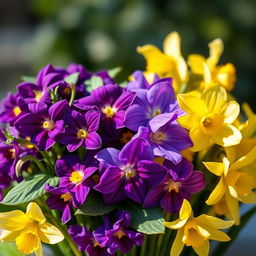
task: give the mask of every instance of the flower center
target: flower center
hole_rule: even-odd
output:
[[[123,230],[121,229],[119,229],[115,234],[115,236],[119,239],[120,239],[125,236],[126,236]]]
[[[81,171],[73,171],[71,174],[70,178],[69,178],[72,183],[77,184],[81,183],[82,182],[84,177],[84,173]]]
[[[166,189],[169,191],[167,192],[171,192],[173,189],[177,194],[179,191],[180,186],[181,188],[181,184],[180,182],[176,182],[172,180],[170,180],[167,184]]]
[[[188,227],[186,234],[187,232],[187,235],[185,241],[184,241],[187,246],[192,246],[197,248],[201,247],[204,244],[205,238],[193,227],[189,228]]]
[[[165,134],[159,131],[155,132],[157,133],[151,133],[150,135],[151,141],[156,143],[160,143],[166,138]]]
[[[77,134],[78,137],[81,138],[85,139],[88,135],[88,132],[84,129],[80,129]]]
[[[20,234],[16,239],[16,244],[17,248],[21,253],[26,254],[26,255],[31,254],[39,249],[40,241],[40,240],[37,233],[33,233],[35,232],[32,230],[27,230],[27,231]]]
[[[14,115],[17,116],[21,113],[21,110],[17,105],[13,110]]]
[[[159,109],[155,109],[152,114],[152,117],[154,117],[160,114],[161,114],[161,110]]]
[[[94,242],[93,247],[98,247],[102,248],[102,247],[95,239]]]
[[[103,109],[103,113],[105,114],[107,118],[112,118],[115,114],[117,111],[117,109],[113,107],[109,106],[108,106]]]
[[[64,201],[65,202],[70,201],[72,198],[69,192],[66,193],[61,195],[61,197]]]
[[[52,130],[54,127],[54,123],[53,122],[49,120],[45,120],[43,124],[43,128],[47,130]]]
[[[71,88],[69,87],[65,87],[63,91],[64,94],[68,96],[69,95],[71,94]]]
[[[217,133],[222,129],[223,125],[223,119],[220,115],[211,113],[207,115],[203,117],[202,116],[201,123],[201,127],[202,131],[206,134],[213,134]]]
[[[8,159],[9,160],[11,160],[15,158],[15,149],[11,149],[7,150],[4,154],[4,157]]]
[[[130,166],[127,166],[123,168],[123,174],[127,180],[128,179],[133,178],[136,174],[136,170],[132,169],[134,168]]]
[[[41,99],[42,97],[43,96],[41,91],[37,91],[35,90],[33,91],[35,95],[35,99],[38,103]]]

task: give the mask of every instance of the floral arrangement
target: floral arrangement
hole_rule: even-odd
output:
[[[79,64],[71,64],[66,68],[47,65],[39,71],[36,77],[24,77],[24,82],[18,84],[16,93],[9,93],[2,103],[0,118],[2,127],[0,134],[0,187],[1,191],[0,240],[4,242],[15,242],[19,252],[27,255],[33,253],[39,256],[43,255],[42,242],[57,255],[92,255],[96,256],[111,255],[169,255],[190,255],[193,249],[200,256],[208,255],[210,248],[209,240],[221,241],[215,247],[213,255],[222,255],[230,243],[225,243],[235,236],[255,212],[255,206],[241,217],[239,213],[240,204],[256,204],[256,165],[256,116],[247,104],[243,104],[241,114],[239,105],[230,93],[236,81],[235,67],[231,63],[219,65],[219,59],[223,51],[223,43],[219,38],[209,44],[210,52],[208,59],[196,54],[189,55],[186,63],[180,51],[180,38],[177,32],[173,32],[164,39],[163,52],[151,45],[140,46],[137,51],[144,56],[147,62],[146,71],[135,71],[128,82],[118,84],[114,79],[117,69],[92,73]],[[227,234],[219,229],[229,229]]]

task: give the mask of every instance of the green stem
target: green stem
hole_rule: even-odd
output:
[[[76,96],[76,87],[72,82],[70,85],[71,90],[71,94],[69,104],[69,106],[72,106],[74,100]]]

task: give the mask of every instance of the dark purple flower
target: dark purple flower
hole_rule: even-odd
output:
[[[72,155],[68,155],[56,161],[56,172],[60,180],[59,187],[67,188],[72,197],[73,203],[74,201],[74,206],[78,207],[85,202],[86,198],[89,193],[90,189],[95,185],[95,183],[91,176],[98,168],[94,166],[87,166],[76,156]]]
[[[166,169],[153,161],[153,152],[150,146],[145,139],[138,138],[125,145],[121,151],[113,148],[108,148],[101,151],[95,156],[106,168],[100,179],[100,183],[93,188],[102,193],[107,204],[113,203],[124,199],[128,197],[137,202],[141,203],[143,202],[148,191],[148,186],[155,185],[160,182],[166,173]]]
[[[109,129],[118,129],[124,127],[123,121],[124,119],[124,115],[126,110],[132,102],[135,96],[133,92],[124,91],[122,88],[117,85],[110,84],[108,85],[102,86],[92,91],[91,95],[80,99],[75,101],[74,105],[78,108],[83,110],[87,110],[93,107],[97,107],[101,113],[101,117],[103,121],[103,127],[106,126],[111,128]]]
[[[177,103],[175,94],[174,90],[172,86],[172,79],[168,78],[165,78],[158,80],[151,86],[149,90],[144,89],[136,90],[136,97],[133,103],[127,110],[125,114],[124,125],[128,128],[132,130],[137,131],[140,126],[148,127],[149,121],[158,115],[165,113],[171,113],[177,111],[180,116],[183,112],[179,107]]]
[[[57,134],[64,133],[65,129],[65,124],[64,122],[65,116],[68,112],[68,103],[66,100],[62,100],[52,105],[48,110],[47,105],[42,103],[30,103],[28,106],[30,112],[20,117],[15,123],[15,127],[23,136],[27,136],[31,137],[31,142],[38,146],[40,150],[48,150],[55,143],[54,138]]]
[[[67,145],[68,152],[72,152],[81,146],[87,149],[93,150],[101,147],[101,139],[97,132],[99,127],[100,117],[100,113],[96,110],[93,109],[88,111],[84,114],[79,113],[79,112],[74,110],[71,112],[71,116],[68,121],[69,126],[66,130],[65,133],[58,136],[57,135],[55,139],[59,142]]]
[[[133,138],[134,139],[140,137],[145,138],[151,146],[154,152],[154,155],[163,157],[171,161],[175,164],[179,163],[182,159],[182,156],[180,152],[192,146],[192,142],[189,136],[187,131],[179,125],[176,121],[177,113],[168,113],[162,114],[157,116],[149,121],[149,127],[142,127],[144,126],[139,127],[138,132]]]
[[[107,252],[107,247],[104,247],[98,243],[98,242],[94,236],[94,233],[89,232],[85,227],[77,225],[73,225],[69,227],[68,232],[70,235],[72,239],[77,245],[77,246],[80,251],[84,251],[90,256],[107,256],[114,255]]]
[[[144,239],[144,235],[138,232],[129,229],[131,219],[131,215],[126,211],[119,211],[114,214],[113,219],[117,219],[112,225],[110,218],[105,218],[105,225],[97,228],[94,233],[94,236],[101,246],[108,247],[107,251],[111,254],[115,254],[119,249],[123,253],[127,253],[131,250],[134,245],[139,246],[143,245]]]
[[[190,195],[198,192],[204,188],[206,184],[205,178],[203,173],[199,171],[194,171],[193,166],[187,159],[183,158],[181,162],[176,165],[171,162],[167,160],[164,162],[164,166],[168,168],[168,172],[165,177],[161,182],[161,183],[150,189],[147,195],[143,204],[143,207],[151,207],[160,205],[166,211],[171,213],[178,212],[181,206],[184,199],[189,199]]]

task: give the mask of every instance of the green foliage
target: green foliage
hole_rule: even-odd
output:
[[[18,252],[14,243],[6,243],[0,242],[0,248],[1,256],[25,256],[25,255]]]
[[[69,85],[73,84],[73,85],[77,83],[79,76],[79,74],[81,73],[77,72],[75,73],[74,73],[68,76],[64,79],[66,83],[71,84]]]
[[[36,174],[36,175],[24,180],[20,183],[18,184],[9,191],[1,203],[3,204],[10,205],[17,205],[22,203],[26,203],[34,200],[40,197],[46,193],[45,189],[45,184],[48,184],[47,183],[52,186],[56,186],[57,185],[59,181],[58,177],[54,177],[44,174]]]
[[[97,76],[92,76],[89,80],[85,81],[86,90],[89,92],[90,92],[99,87],[103,85],[103,81],[101,77]]]
[[[21,80],[24,82],[27,82],[36,83],[36,77],[30,76],[21,76]]]

